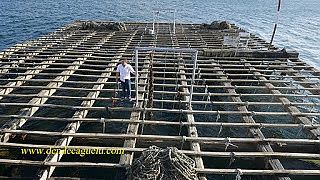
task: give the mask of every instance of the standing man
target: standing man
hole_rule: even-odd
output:
[[[131,97],[131,75],[130,73],[134,74],[135,72],[131,65],[129,64],[127,59],[123,59],[119,65],[117,66],[116,73],[116,79],[118,84],[119,76],[120,73],[120,80],[122,88],[122,99],[127,98],[131,101],[132,100]]]

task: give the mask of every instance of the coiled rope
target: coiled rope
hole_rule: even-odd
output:
[[[147,149],[143,151],[140,157],[134,161],[128,174],[128,180],[142,180],[140,179],[149,180],[182,180],[180,179],[189,180],[198,180],[195,169],[196,165],[194,160],[182,153],[178,152],[178,149],[174,147],[168,147],[165,149],[160,148],[156,146],[152,146]]]

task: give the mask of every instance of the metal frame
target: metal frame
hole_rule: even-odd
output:
[[[138,94],[138,78],[139,80],[138,73],[138,67],[139,55],[139,51],[144,51],[163,52],[171,52],[186,53],[190,53],[192,54],[193,68],[192,73],[192,77],[190,91],[189,105],[189,109],[193,108],[192,107],[192,99],[194,82],[195,77],[195,73],[197,66],[197,60],[198,52],[196,49],[170,48],[151,47],[136,47],[135,50],[135,68],[136,74],[135,78],[136,90],[136,94]],[[136,98],[136,105],[138,105],[138,98]]]
[[[153,31],[155,34],[155,25],[156,21],[157,13],[160,13],[160,11],[166,11],[172,13],[173,13],[173,34],[177,33],[176,32],[176,9],[156,9],[158,10],[154,10],[153,13],[153,23],[152,28],[153,26]]]

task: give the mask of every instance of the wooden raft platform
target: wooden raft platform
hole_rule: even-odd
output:
[[[225,43],[226,37],[237,37],[243,30],[234,25],[228,30],[212,30],[203,28],[200,24],[181,24],[177,23],[175,33],[172,32],[172,24],[164,23],[157,23],[155,35],[148,34],[148,30],[152,28],[152,23],[125,23],[126,30],[82,29],[84,21],[76,21],[38,39],[15,45],[0,54],[0,105],[1,141],[0,174],[1,178],[69,179],[111,179],[121,176],[120,170],[130,167],[131,162],[146,148],[152,145],[161,147],[174,146],[195,160],[199,179],[229,178],[233,179],[240,176],[261,179],[294,179],[301,176],[318,179],[320,175],[320,166],[310,162],[320,160],[320,71],[299,59],[298,53],[281,50],[273,46],[269,50],[267,42],[252,34],[243,44],[240,38],[236,46]],[[139,52],[139,79],[138,108],[133,104],[120,102],[115,94],[120,93],[115,81],[115,67],[121,58],[134,58],[134,47],[146,47],[190,48],[199,50],[195,81],[191,81],[192,69],[191,54],[167,52]],[[54,147],[65,148],[74,148],[95,149],[124,148],[125,155],[87,155],[83,157],[76,155],[21,155],[21,148],[39,148],[48,149]],[[192,98],[192,107],[188,107],[191,83],[195,83]],[[136,87],[133,82],[133,93]]]

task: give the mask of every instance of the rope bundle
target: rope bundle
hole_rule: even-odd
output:
[[[177,148],[173,147],[167,147],[166,149],[162,149],[156,146],[152,146],[142,152],[142,154],[139,158],[134,161],[129,172],[128,176],[128,180],[136,180],[140,179],[149,180],[178,180],[182,179],[189,180],[196,180],[197,178],[195,170],[196,165],[194,160],[187,156],[179,152]]]

